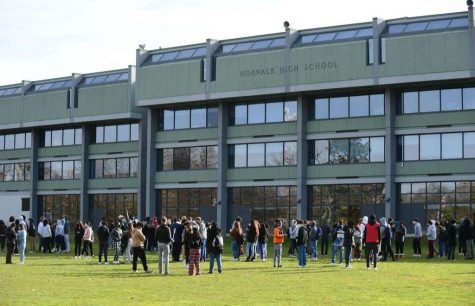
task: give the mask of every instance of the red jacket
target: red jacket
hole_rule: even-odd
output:
[[[366,224],[365,228],[364,237],[364,242],[367,243],[379,243],[380,241],[380,224],[377,222],[373,223],[375,224],[369,224],[371,223]]]

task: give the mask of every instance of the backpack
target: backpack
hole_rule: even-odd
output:
[[[224,247],[224,243],[223,238],[221,234],[217,234],[219,235],[216,235],[213,241],[213,247],[218,248],[220,249]]]

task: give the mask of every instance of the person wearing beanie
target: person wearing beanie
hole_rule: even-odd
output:
[[[367,269],[370,269],[370,254],[373,257],[374,269],[377,270],[377,263],[378,245],[381,240],[380,225],[376,220],[376,215],[372,214],[369,219],[368,224],[366,224],[365,229],[363,236],[363,244],[365,245],[366,253],[366,263]]]

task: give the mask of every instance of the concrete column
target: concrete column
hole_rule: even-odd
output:
[[[228,124],[228,105],[224,102],[219,102],[218,127],[218,168],[217,179],[218,177],[217,186],[217,221],[219,226],[224,230],[228,229],[228,203],[228,194],[226,184],[226,177],[228,166],[228,147],[226,143],[226,132]]]
[[[394,134],[394,126],[396,107],[396,97],[394,91],[388,88],[385,92],[385,194],[386,192],[385,201],[385,217],[396,217],[396,194],[395,175],[396,153],[396,138]]]
[[[146,145],[145,182],[145,211],[151,214],[157,212],[156,194],[155,185],[155,174],[157,170],[157,151],[155,148],[155,141],[157,129],[157,113],[152,107],[147,110],[147,117],[146,121],[142,127],[147,129],[148,133],[146,132]]]
[[[299,94],[297,104],[297,111],[298,115],[297,124],[297,142],[298,140],[297,149],[298,153],[297,162],[297,217],[301,219],[307,219],[308,211],[308,195],[306,177],[308,161],[308,143],[306,139],[306,127],[308,110],[306,98]]]
[[[471,0],[467,0],[468,11],[469,29],[468,33],[469,37],[469,51],[470,71],[470,75],[475,78],[475,21],[473,7],[473,1]]]
[[[381,34],[384,30],[386,26],[386,22],[383,19],[375,17],[374,19],[373,17],[373,52],[374,56],[373,69],[373,79],[375,84],[379,84],[379,65],[381,61],[381,52],[380,54],[381,46]]]
[[[88,181],[90,176],[90,172],[89,153],[89,144],[91,140],[91,132],[87,125],[82,125],[82,134],[81,157],[81,166],[80,193],[80,218],[83,222],[90,220],[89,209]]]
[[[32,137],[31,141],[30,170],[30,215],[37,223],[39,219],[39,212],[37,190],[38,176],[38,164],[37,160],[39,144],[39,137],[40,131],[34,128],[31,132],[31,137]]]
[[[148,138],[147,127],[148,122],[147,117],[139,122],[138,158],[138,169],[137,173],[138,187],[138,214],[139,218],[143,218],[149,216],[156,216],[157,212],[153,209],[151,210],[147,210],[147,195],[147,165],[149,164],[147,158],[147,142]]]

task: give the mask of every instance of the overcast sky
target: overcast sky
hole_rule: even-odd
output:
[[[139,44],[146,43],[146,50],[205,42],[206,38],[224,39],[278,32],[283,31],[283,21],[288,20],[294,29],[302,29],[370,21],[375,17],[386,19],[453,12],[466,11],[465,0],[315,0],[179,0],[0,0],[0,85],[18,83],[22,80],[38,80],[66,76],[74,72],[85,73],[124,68],[135,63],[135,50]]]

